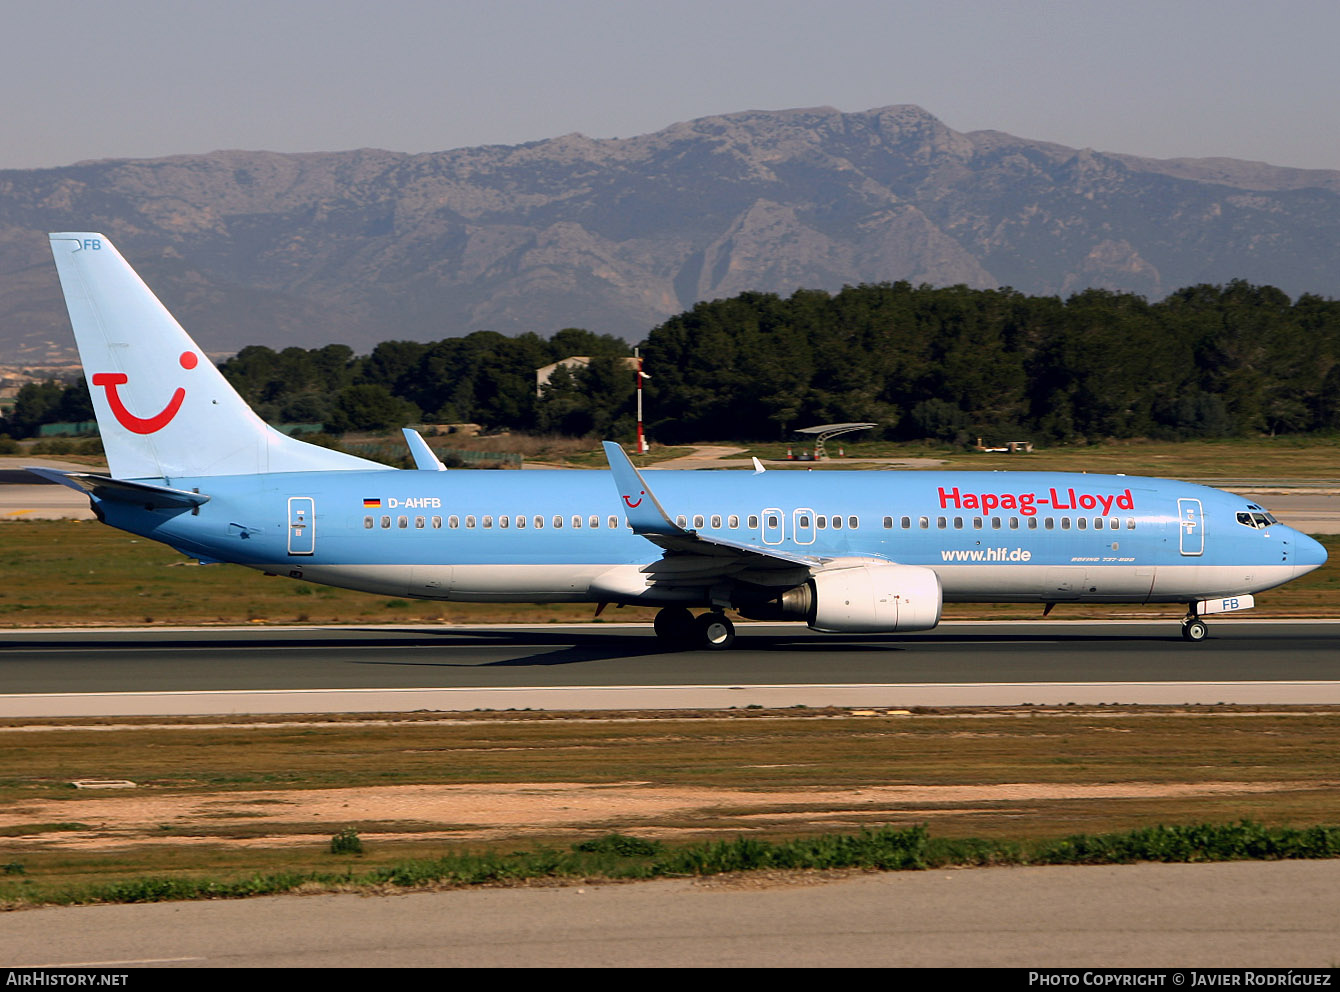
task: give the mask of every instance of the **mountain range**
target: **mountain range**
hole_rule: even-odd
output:
[[[637,341],[653,326],[698,302],[751,290],[777,292],[899,280],[1066,295],[1094,286],[1158,298],[1182,286],[1243,278],[1291,293],[1340,294],[1340,171],[1294,169],[1223,158],[1157,160],[1062,146],[992,131],[956,132],[919,107],[899,105],[850,114],[827,108],[743,112],[694,120],[639,137],[595,140],[576,134],[515,146],[487,146],[416,155],[376,150],[294,154],[230,150],[146,160],[93,161],[60,168],[0,171],[0,362],[40,364],[69,359],[72,343],[44,234],[64,230],[105,232],[207,351],[225,354],[248,344],[311,347],[342,341],[362,351],[386,339],[433,340],[487,328],[509,334],[576,326]]]

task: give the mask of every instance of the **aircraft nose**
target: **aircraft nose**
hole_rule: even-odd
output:
[[[1324,564],[1328,558],[1328,553],[1322,544],[1309,536],[1299,533],[1296,537],[1294,542],[1295,550],[1294,560],[1296,568],[1296,574],[1300,575],[1313,570]]]

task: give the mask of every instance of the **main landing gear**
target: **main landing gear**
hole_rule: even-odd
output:
[[[695,618],[688,609],[681,607],[667,607],[660,610],[655,617],[654,628],[658,637],[667,648],[678,650],[682,649],[703,648],[718,650],[729,648],[735,640],[734,624],[721,612],[715,611],[702,614]]]

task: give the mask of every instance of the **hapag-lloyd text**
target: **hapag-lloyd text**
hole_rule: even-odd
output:
[[[1077,493],[1073,487],[1060,492],[1055,488],[1048,489],[1048,498],[1041,498],[1037,493],[981,493],[963,492],[956,486],[948,490],[943,487],[938,488],[940,509],[947,509],[952,505],[955,510],[975,510],[988,517],[994,509],[1016,511],[1024,516],[1036,516],[1040,505],[1057,511],[1074,510],[1101,510],[1101,515],[1108,516],[1114,508],[1129,511],[1134,510],[1133,494],[1129,488],[1118,494],[1088,493]]]

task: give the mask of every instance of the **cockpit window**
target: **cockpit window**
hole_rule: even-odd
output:
[[[1278,524],[1278,520],[1271,514],[1258,509],[1257,512],[1237,512],[1236,517],[1237,522],[1243,525],[1257,529],[1264,529],[1274,524]]]

